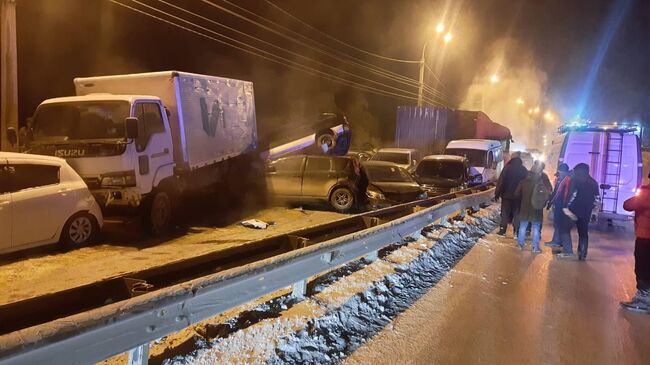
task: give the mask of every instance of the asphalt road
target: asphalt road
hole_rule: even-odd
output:
[[[618,301],[631,297],[635,292],[632,260],[633,240],[631,224],[625,229],[618,228],[611,232],[592,232],[588,262],[565,261],[553,257],[548,248],[540,255],[531,254],[529,245],[523,252],[516,248],[514,239],[488,235],[440,282],[385,329],[349,357],[345,364],[650,364],[650,316],[627,312],[619,308]],[[550,237],[550,227],[545,227],[543,238]]]

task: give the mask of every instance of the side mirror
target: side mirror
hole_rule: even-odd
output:
[[[412,159],[412,166],[416,166],[417,164],[417,160],[416,159]]]
[[[7,138],[12,147],[16,145],[18,142],[18,138],[17,133],[14,127],[10,127],[8,128],[7,129]]]
[[[605,190],[610,190],[612,186],[608,184],[601,184],[600,187],[600,189]]]
[[[139,124],[138,118],[134,117],[126,117],[125,122],[126,138],[133,139],[137,139],[139,135],[139,128],[138,124]]]

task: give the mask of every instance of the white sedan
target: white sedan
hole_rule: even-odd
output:
[[[70,246],[84,245],[92,242],[103,223],[101,210],[82,179],[63,159],[47,156],[0,152],[0,253],[8,252],[36,246],[58,242]]]

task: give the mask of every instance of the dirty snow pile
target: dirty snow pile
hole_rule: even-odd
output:
[[[287,296],[261,304],[247,315],[241,314],[228,322],[216,325],[220,330],[213,331],[213,336],[201,335],[191,352],[175,356],[164,361],[165,364],[219,364],[230,363],[253,364],[302,364],[307,363],[336,364],[389,324],[397,315],[405,310],[435,284],[474,246],[478,239],[495,228],[498,212],[496,207],[490,206],[463,220],[434,224],[390,247],[381,252],[379,260],[372,262],[356,261],[317,279],[313,284],[308,297],[299,301]]]

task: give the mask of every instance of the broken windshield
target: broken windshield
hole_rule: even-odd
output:
[[[129,116],[130,106],[127,101],[88,101],[86,102],[72,102],[41,105],[36,112],[33,123],[33,135],[35,141],[57,141],[99,139],[120,139],[125,137],[124,120]]]

